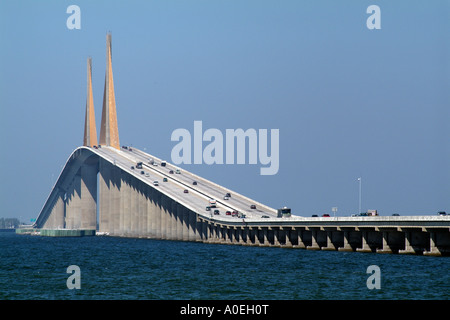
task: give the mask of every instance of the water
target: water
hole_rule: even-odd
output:
[[[185,242],[105,237],[59,238],[18,235],[10,233],[0,233],[0,299],[160,299],[169,300],[176,299],[239,300],[254,299],[258,300],[337,299],[450,299],[450,258],[337,252],[333,251],[312,251],[308,250],[209,244]],[[71,274],[65,273],[69,265],[78,265],[81,271],[81,289],[68,290],[66,282]],[[381,289],[368,289],[366,282],[370,275],[366,272],[369,265],[379,265],[381,273]]]

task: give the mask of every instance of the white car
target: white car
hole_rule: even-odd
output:
[[[157,180],[156,180],[153,182],[154,186],[158,186],[159,184]]]

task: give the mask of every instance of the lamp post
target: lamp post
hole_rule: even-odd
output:
[[[360,176],[357,180],[359,181],[359,209],[358,216],[361,212],[361,180],[362,180]]]

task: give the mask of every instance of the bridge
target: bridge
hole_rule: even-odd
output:
[[[78,147],[69,157],[41,210],[33,227],[33,232],[51,236],[92,235],[101,235],[158,239],[258,246],[273,246],[305,249],[430,255],[435,256],[448,255],[450,251],[450,216],[303,217],[295,215],[280,215],[277,210],[192,173],[136,148],[120,146],[116,113],[111,56],[111,35],[107,34],[105,83],[100,135],[98,144],[92,93],[91,58],[87,64],[87,93],[84,138],[83,146]]]

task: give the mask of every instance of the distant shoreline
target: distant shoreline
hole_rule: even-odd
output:
[[[0,232],[15,232],[15,228],[0,228]]]

